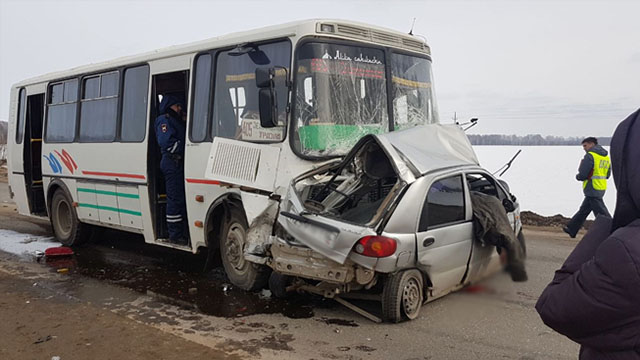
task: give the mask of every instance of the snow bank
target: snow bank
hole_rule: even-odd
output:
[[[56,241],[53,237],[39,236],[30,234],[20,233],[10,230],[0,229],[0,250],[17,255],[32,255],[39,251],[44,252],[47,248],[60,246],[60,243]]]

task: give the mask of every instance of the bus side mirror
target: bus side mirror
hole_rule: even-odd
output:
[[[272,87],[273,86],[273,82],[271,76],[271,70],[273,69],[261,67],[263,68],[256,68],[255,72],[256,86],[261,89],[264,88]]]
[[[277,116],[278,112],[277,105],[277,96],[273,79],[275,76],[275,68],[256,68],[255,75],[256,81],[256,85],[259,89],[259,114],[261,127],[266,128],[277,127]]]
[[[271,128],[277,126],[277,98],[275,89],[271,88],[260,88],[259,91],[259,107],[260,123],[261,127],[266,128]]]

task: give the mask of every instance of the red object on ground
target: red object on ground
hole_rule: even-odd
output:
[[[74,254],[72,249],[68,247],[62,246],[60,247],[55,247],[49,248],[45,250],[45,255],[46,257],[65,256],[69,256]]]
[[[463,290],[466,292],[473,293],[478,293],[487,292],[487,288],[481,285],[472,285],[467,287]]]

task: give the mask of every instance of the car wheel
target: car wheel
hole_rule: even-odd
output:
[[[284,298],[288,297],[290,293],[286,289],[291,283],[292,279],[290,276],[279,273],[273,271],[269,278],[269,289],[274,297],[279,298]]]
[[[266,285],[268,278],[268,272],[269,268],[258,264],[251,263],[244,258],[244,252],[248,227],[246,218],[239,208],[231,207],[229,215],[224,223],[220,239],[220,253],[224,269],[228,277],[232,284],[245,290],[257,290],[262,288]]]
[[[525,238],[523,234],[522,230],[520,230],[517,236],[517,238],[519,242],[522,249],[523,257],[526,258],[527,252]]]
[[[387,278],[384,286],[382,298],[382,313],[384,320],[396,323],[406,319],[415,319],[418,315],[423,302],[423,289],[424,283],[422,274],[417,270],[408,270],[394,274]]]
[[[51,215],[50,219],[54,232],[55,236],[59,242],[66,246],[74,246],[79,244],[91,236],[91,226],[81,223],[78,219],[75,209],[72,205],[71,201],[62,189],[58,189],[53,195],[51,205]]]

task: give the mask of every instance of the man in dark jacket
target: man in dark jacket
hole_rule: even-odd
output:
[[[595,216],[602,215],[610,217],[608,210],[605,205],[603,199],[606,190],[607,180],[610,176],[611,172],[610,167],[610,161],[607,150],[598,144],[596,137],[587,137],[582,142],[582,146],[586,153],[580,164],[576,179],[583,182],[583,192],[585,197],[579,209],[569,222],[563,229],[572,238],[574,238],[584,223],[588,215],[593,211]]]
[[[545,324],[582,345],[580,351],[580,359],[622,359],[627,360],[640,359],[640,160],[640,109],[619,125],[613,137],[611,148],[614,181],[617,189],[617,201],[613,219],[599,216],[589,231],[576,247],[539,298],[536,308]]]
[[[162,158],[160,164],[165,180],[167,197],[166,218],[170,241],[182,245],[188,245],[188,240],[184,233],[184,223],[187,219],[186,214],[184,179],[184,155],[186,126],[183,112],[184,104],[178,97],[171,95],[165,95],[159,106],[159,115],[155,121],[155,128],[157,141],[162,153]]]

